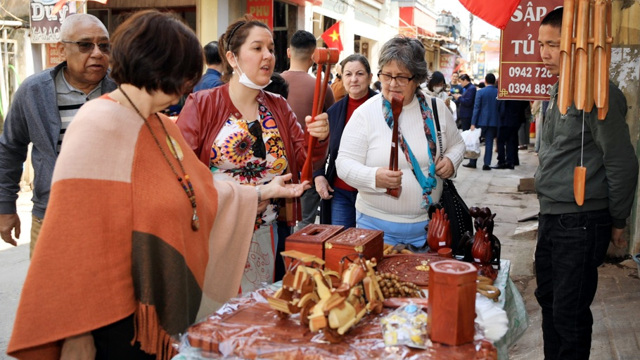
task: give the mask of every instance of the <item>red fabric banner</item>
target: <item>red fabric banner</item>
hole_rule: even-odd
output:
[[[506,26],[521,0],[501,0],[499,6],[495,1],[479,0],[459,0],[461,4],[473,14],[490,24],[503,30]]]
[[[340,21],[338,21],[323,33],[321,36],[328,48],[336,48],[340,51],[342,51],[343,47],[340,34]]]

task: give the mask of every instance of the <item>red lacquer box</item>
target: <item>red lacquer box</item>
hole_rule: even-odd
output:
[[[472,264],[455,260],[444,260],[430,264],[429,281],[429,298],[428,327],[431,341],[452,345],[460,345],[473,341],[475,331],[474,327],[477,269]]]
[[[285,246],[285,250],[297,250],[324,260],[325,247],[324,246],[325,242],[343,230],[343,226],[336,225],[310,224],[286,238]]]
[[[363,254],[366,259],[376,258],[377,262],[381,260],[383,256],[384,247],[383,242],[383,231],[354,228],[349,228],[325,242],[325,268],[336,271],[340,271],[340,262],[343,257],[353,255],[352,260],[359,254]]]

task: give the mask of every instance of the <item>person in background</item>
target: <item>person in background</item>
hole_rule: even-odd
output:
[[[65,60],[53,68],[45,70],[26,79],[17,90],[4,123],[4,130],[0,138],[0,235],[5,242],[16,246],[21,230],[20,220],[16,211],[16,202],[20,188],[19,184],[24,162],[27,156],[29,143],[33,143],[32,157],[35,173],[32,202],[33,200],[30,252],[30,257],[33,255],[48,203],[53,170],[67,129],[77,111],[88,101],[115,89],[116,85],[108,76],[110,50],[109,33],[101,21],[93,15],[83,14],[73,14],[65,19],[60,30],[60,41],[56,46]]]
[[[289,83],[290,90],[287,101],[304,129],[304,118],[312,113],[316,78],[310,75],[308,71],[314,63],[312,57],[316,47],[316,39],[310,32],[303,30],[297,30],[291,38],[290,46],[287,50],[287,54],[290,59],[290,68],[282,73],[282,77]],[[302,220],[296,225],[295,231],[299,230],[310,224],[315,223],[321,200],[314,186],[301,196]],[[335,102],[331,88],[327,88],[326,96],[322,109],[323,113]]]
[[[376,93],[380,93],[382,90],[381,82],[378,80],[373,83],[372,88]]]
[[[298,183],[300,171],[307,157],[303,131],[295,115],[283,97],[262,90],[270,84],[275,64],[273,35],[268,26],[249,15],[231,23],[218,42],[220,54],[223,61],[223,80],[229,80],[222,86],[190,94],[178,119],[177,124],[190,147],[202,162],[206,164],[217,181],[229,181],[251,186],[267,184],[279,175],[291,173],[293,183]],[[279,249],[284,249],[284,240],[279,237],[282,233],[278,228],[277,218],[287,222],[287,227],[293,226],[298,218],[298,208],[295,202],[285,204],[281,201],[265,201],[260,204],[260,214],[255,220],[255,229],[242,281],[242,293],[252,291],[274,281],[276,262],[284,269]],[[319,139],[313,154],[309,154],[316,162],[316,166],[321,166],[329,142],[323,141],[330,133],[326,114],[320,114],[313,123],[308,115],[306,119],[306,127],[309,134]],[[290,95],[294,90],[290,84]]]
[[[114,32],[111,65],[113,79],[118,83],[118,89],[86,104],[79,110],[67,133],[55,168],[47,217],[25,281],[8,350],[9,355],[23,359],[169,359],[177,354],[172,338],[184,333],[189,326],[237,294],[251,239],[258,202],[269,198],[300,196],[306,184],[283,185],[291,176],[277,177],[270,184],[251,187],[213,180],[210,172],[191,151],[173,122],[159,112],[190,91],[202,75],[202,50],[196,35],[176,17],[153,10],[147,10],[130,15]],[[194,55],[187,57],[165,56],[172,52]]]
[[[486,83],[483,81],[482,81],[478,83],[477,87],[478,89],[482,89],[486,87]]]
[[[356,227],[356,216],[355,205],[357,193],[357,189],[349,185],[336,175],[336,159],[338,155],[341,137],[344,129],[355,110],[377,93],[370,88],[372,77],[371,69],[368,60],[363,55],[353,54],[343,60],[343,80],[348,96],[337,102],[327,111],[332,132],[330,136],[329,144],[328,165],[317,170],[314,174],[314,181],[318,193],[323,200],[321,208],[321,223],[325,224],[342,225],[346,227]]]
[[[451,77],[450,87],[449,91],[449,95],[462,94],[463,90],[463,86],[459,84],[459,74],[456,72],[454,72]]]
[[[529,105],[529,101],[509,100],[499,100],[498,105],[499,123],[497,139],[497,150],[498,154],[497,158],[498,162],[494,169],[513,169],[518,159],[518,131],[526,116]]]
[[[199,83],[195,86],[193,91],[197,91],[205,89],[210,89],[224,84],[221,79],[222,73],[222,61],[218,49],[218,41],[212,41],[204,46],[204,52],[207,69]]]
[[[483,170],[491,170],[491,161],[493,154],[493,143],[498,131],[499,119],[497,99],[498,90],[495,85],[496,81],[495,75],[488,73],[485,77],[486,87],[479,90],[476,96],[473,110],[472,123],[470,129],[473,130],[477,127],[482,128],[485,140],[485,149]],[[468,163],[462,166],[472,168],[476,168],[477,159],[470,159]]]
[[[463,93],[455,93],[452,95],[458,110],[458,119],[462,130],[469,130],[471,126],[471,120],[473,115],[476,93],[476,87],[471,82],[470,78],[466,73],[459,76],[460,84],[463,88]]]
[[[445,89],[445,84],[446,86],[444,75],[438,71],[434,71],[426,85],[426,94],[433,97],[437,97],[444,101],[447,106],[452,113],[455,122],[457,118],[455,103],[451,102],[451,98],[449,97],[448,93]]]
[[[602,264],[610,242],[618,248],[627,249],[628,245],[622,234],[634,203],[638,172],[638,160],[630,138],[629,129],[625,119],[628,107],[625,96],[613,82],[609,82],[608,112],[604,120],[598,120],[598,109],[594,106],[590,113],[578,110],[572,104],[563,116],[558,107],[558,82],[550,90],[550,103],[542,129],[538,168],[535,175],[535,185],[540,205],[538,236],[535,254],[535,269],[537,284],[535,295],[542,310],[542,328],[545,359],[586,360],[590,355],[593,318],[590,308],[598,286],[598,267]],[[560,75],[560,47],[562,28],[563,8],[557,8],[549,13],[540,23],[538,39],[541,57],[546,69],[553,75]],[[583,205],[578,205],[574,197],[574,170],[582,155],[587,169]]]
[[[338,177],[358,190],[356,202],[356,223],[358,228],[384,230],[384,242],[391,244],[410,244],[421,248],[426,242],[425,226],[428,222],[428,208],[439,201],[442,190],[442,179],[452,177],[463,158],[465,146],[450,112],[442,100],[436,99],[437,109],[432,109],[431,97],[426,96],[418,87],[428,77],[424,46],[419,40],[403,37],[395,37],[386,42],[382,47],[378,65],[378,77],[382,84],[382,93],[374,96],[354,111],[342,134],[336,165]],[[390,100],[393,94],[404,95],[403,107],[399,120],[399,171],[389,170],[389,162],[393,122]],[[438,142],[433,111],[437,111],[442,134],[442,146]],[[385,189],[397,189],[402,187],[398,198],[387,194]]]
[[[335,78],[331,84],[331,89],[333,93],[334,99],[336,102],[344,98],[347,92],[343,83],[342,76],[342,63],[340,63],[335,65]]]

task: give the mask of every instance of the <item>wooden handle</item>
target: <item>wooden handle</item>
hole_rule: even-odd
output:
[[[557,105],[561,114],[566,114],[569,107],[573,103],[572,78],[573,73],[572,70],[573,57],[571,56],[572,52],[575,6],[574,0],[564,0],[564,6],[560,50],[560,70]]]
[[[590,76],[588,73],[588,59],[587,55],[588,47],[589,15],[589,0],[579,0],[577,17],[575,25],[575,31],[576,35],[575,44],[575,67],[574,102],[577,109],[582,111],[585,107],[588,87],[587,83]]]
[[[330,70],[332,64],[337,64],[339,57],[339,50],[334,48],[316,48],[312,57],[318,66],[315,86],[314,97],[311,116],[312,116],[311,122],[315,122],[315,118],[320,112],[323,107],[327,89]],[[301,171],[301,182],[307,180],[312,182],[313,176],[313,169],[312,154],[316,144],[316,138],[306,133],[307,143],[307,157]],[[326,65],[323,76],[322,65]]]
[[[404,98],[402,95],[397,94],[393,93],[391,100],[391,106],[394,123],[393,124],[390,158],[389,169],[394,171],[398,171],[398,150],[399,144],[398,140],[399,136],[399,117],[402,110]],[[401,187],[393,189],[387,189],[386,193],[396,198],[400,196],[401,191]]]

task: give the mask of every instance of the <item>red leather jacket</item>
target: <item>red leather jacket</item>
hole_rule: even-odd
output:
[[[184,138],[198,157],[205,165],[209,166],[210,150],[216,137],[226,121],[232,114],[238,118],[242,116],[233,104],[229,95],[229,83],[212,89],[199,91],[189,95],[176,123],[180,129]],[[285,99],[278,95],[267,92],[262,91],[255,97],[257,101],[272,112],[282,139],[284,143],[289,165],[289,170],[292,174],[292,182],[299,183],[299,173],[307,157],[307,150],[305,146],[304,133],[295,116]],[[314,167],[324,166],[323,161],[326,157],[329,141],[318,142],[312,152]],[[300,220],[299,205],[293,207],[296,220]],[[290,222],[295,219],[288,213],[286,219]]]

